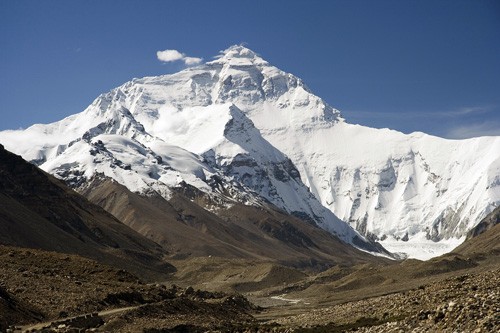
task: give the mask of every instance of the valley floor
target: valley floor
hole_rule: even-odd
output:
[[[485,272],[459,275],[447,278],[406,291],[328,306],[320,309],[313,309],[289,316],[268,320],[284,327],[298,327],[297,332],[340,332],[345,331],[368,332],[495,332],[500,328],[500,268]],[[273,308],[274,315],[278,312]]]
[[[177,263],[178,270],[170,281],[160,284],[146,284],[127,272],[106,266],[81,257],[34,250],[0,246],[0,331],[7,331],[8,327],[21,331],[36,330],[50,332],[104,331],[135,332],[401,332],[491,332],[500,330],[500,263],[493,257],[479,264],[455,255],[430,264],[414,261],[386,266],[334,267],[320,273],[305,273],[275,264],[224,260],[219,258],[195,259]]]

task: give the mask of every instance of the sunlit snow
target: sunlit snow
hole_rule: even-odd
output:
[[[349,226],[380,241],[390,250],[425,259],[447,252],[460,243],[463,236],[500,202],[500,137],[484,137],[465,140],[448,140],[420,133],[406,134],[387,129],[375,129],[347,123],[338,111],[313,94],[300,79],[273,66],[245,47],[234,46],[223,52],[216,60],[169,75],[136,79],[100,96],[84,111],[52,124],[33,126],[25,130],[0,132],[0,142],[8,149],[62,178],[78,179],[80,173],[87,179],[98,173],[112,178],[136,192],[156,191],[168,197],[172,187],[184,182],[208,193],[213,190],[208,184],[211,176],[220,175],[229,187],[246,193],[244,201],[254,203],[256,193],[286,211],[306,214],[322,227],[337,234],[349,243],[356,234]]]

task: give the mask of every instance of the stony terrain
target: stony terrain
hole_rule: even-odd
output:
[[[143,306],[109,318],[102,328],[103,331],[129,331],[134,332],[143,331],[148,332],[185,330],[199,332],[213,330],[227,330],[232,328],[256,326],[256,321],[250,313],[258,310],[242,296],[229,296],[198,291],[188,288],[181,293],[178,297]]]
[[[465,274],[449,278],[411,290],[337,305],[289,317],[280,318],[273,322],[290,327],[304,326],[296,331],[303,332],[338,332],[346,330],[360,332],[492,332],[500,330],[500,268],[486,272],[475,274]]]
[[[49,319],[73,315],[101,310],[107,307],[120,306],[124,304],[134,304],[133,300],[122,300],[116,295],[128,293],[133,295],[135,291],[141,292],[143,301],[150,288],[142,283],[138,278],[127,272],[73,255],[68,255],[29,249],[0,246],[0,260],[2,264],[0,268],[0,283],[5,290],[28,303],[42,314],[44,319]]]
[[[391,283],[373,284],[374,295],[362,297],[369,285],[342,291],[341,300],[332,297],[335,292],[325,293],[322,288],[314,289],[314,285],[331,284],[327,277],[334,279],[338,271],[333,269],[314,276],[305,274],[294,276],[291,281],[315,281],[309,289],[318,291],[314,295],[308,290],[310,298],[294,300],[295,295],[301,295],[301,290],[281,297],[280,292],[290,291],[293,282],[283,284],[286,274],[292,272],[269,265],[269,272],[277,271],[275,284],[255,283],[249,285],[266,287],[267,292],[247,292],[263,309],[251,303],[242,295],[205,291],[184,286],[178,287],[169,282],[162,284],[146,284],[132,274],[81,257],[37,250],[0,246],[0,331],[5,331],[9,325],[27,325],[23,329],[49,327],[46,331],[72,332],[73,325],[100,331],[145,332],[402,332],[493,332],[500,329],[500,264],[495,260],[469,267],[464,266],[452,272],[443,271],[427,276],[432,270],[422,271],[425,276],[415,280],[417,284],[412,286],[395,280]],[[219,263],[216,267],[223,272],[234,265],[234,271],[246,272],[249,281],[253,270],[229,262],[226,267]],[[398,268],[404,277],[408,265],[395,264],[384,269],[393,274]],[[89,327],[90,314],[86,320],[83,315],[93,313],[96,325]],[[352,274],[352,279],[362,280],[360,270]],[[78,315],[80,319],[64,320]],[[265,266],[256,265],[256,272]],[[34,326],[39,321],[47,324]],[[224,284],[216,284],[221,288],[225,288]],[[262,281],[272,281],[264,277]]]
[[[166,287],[160,284],[146,284],[130,273],[77,256],[43,251],[39,250],[0,246],[0,311],[0,332],[6,330],[8,326],[32,324],[39,322],[57,322],[63,319],[85,314],[110,312],[109,319],[105,316],[106,324],[103,329],[107,331],[137,331],[139,327],[146,328],[148,323],[153,327],[165,327],[169,322],[172,326],[194,323],[204,326],[211,325],[220,325],[225,322],[245,323],[254,320],[246,312],[255,309],[243,296],[204,292],[190,288]],[[59,331],[66,331],[69,327],[62,327]],[[112,309],[118,309],[114,315]],[[54,331],[60,325],[55,325]],[[41,327],[50,326],[45,324]]]

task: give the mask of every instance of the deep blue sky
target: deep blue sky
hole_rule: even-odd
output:
[[[271,0],[235,1],[138,1],[0,0],[0,130],[26,127],[34,123],[48,123],[81,111],[99,95],[133,78],[174,72],[184,68],[181,62],[164,64],[156,59],[156,50],[176,49],[188,55],[208,60],[230,45],[244,43],[274,65],[303,79],[312,91],[343,112],[348,122],[377,127],[388,127],[405,132],[420,131],[451,138],[468,137],[483,134],[500,134],[500,1],[493,0],[407,1],[310,1]]]

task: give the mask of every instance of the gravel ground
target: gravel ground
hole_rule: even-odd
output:
[[[470,332],[500,332],[500,269],[498,265],[484,271],[464,274],[427,282],[411,290],[358,300],[311,310],[315,306],[298,303],[290,307],[282,301],[273,307],[281,317],[274,316],[263,323],[254,317],[260,311],[242,296],[174,287],[168,288],[159,284],[144,284],[132,274],[76,256],[0,246],[0,290],[3,296],[5,309],[17,310],[12,314],[0,312],[0,325],[30,323],[36,318],[42,322],[101,310],[137,306],[133,309],[106,317],[104,325],[96,330],[106,331],[135,332],[139,331],[154,332],[445,332],[453,333]],[[10,296],[15,297],[16,301],[7,301]],[[69,331],[67,327],[58,331]]]
[[[302,327],[294,330],[300,332],[399,332],[496,332],[500,331],[500,268],[486,272],[475,274],[468,274],[446,279],[405,292],[346,303],[276,320],[273,322],[288,327]]]

